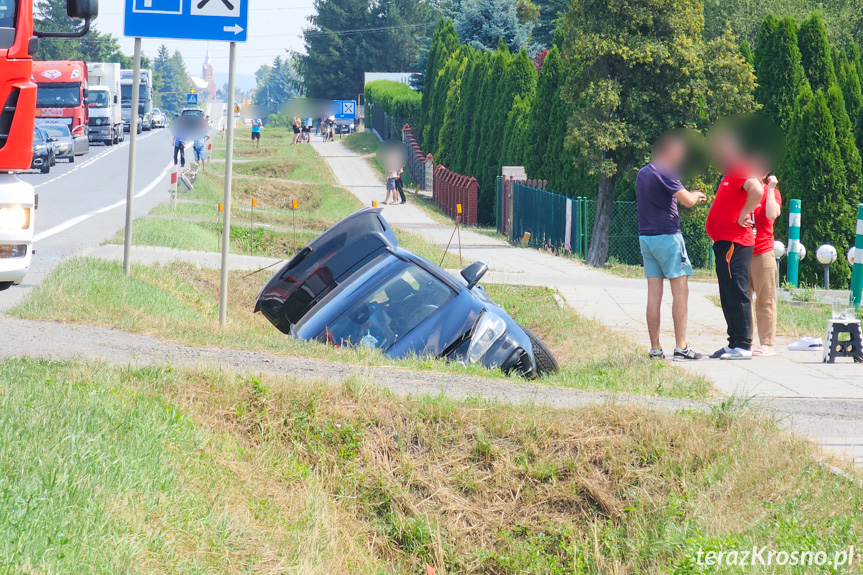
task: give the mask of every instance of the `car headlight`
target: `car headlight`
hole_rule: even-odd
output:
[[[0,230],[8,231],[11,230],[21,230],[29,227],[29,209],[26,209],[19,205],[9,206],[0,207]]]
[[[506,330],[506,323],[501,317],[494,313],[486,310],[479,318],[475,327],[467,353],[468,360],[472,363],[478,363],[491,347],[496,342],[503,336]]]

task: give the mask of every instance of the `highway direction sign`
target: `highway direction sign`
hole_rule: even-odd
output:
[[[235,42],[243,42],[247,41],[248,15],[248,0],[126,0],[124,32],[126,36],[136,37],[184,39]]]

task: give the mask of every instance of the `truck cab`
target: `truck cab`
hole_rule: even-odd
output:
[[[75,141],[75,147],[81,155],[89,151],[89,109],[87,103],[89,95],[88,70],[85,62],[63,61],[33,62],[33,78],[37,85],[36,118],[36,125],[55,124],[63,124],[68,127]]]
[[[120,103],[120,65],[112,63],[88,63],[88,69],[90,84],[88,104],[89,112],[89,142],[100,142],[110,146],[118,144],[125,139],[124,123]]]
[[[151,130],[153,126],[152,119],[153,98],[152,71],[147,69],[141,69],[138,85],[139,95],[138,113],[139,121],[137,129],[138,133]],[[121,70],[121,90],[122,116],[126,131],[130,129],[132,113],[131,109],[133,92],[133,70]]]

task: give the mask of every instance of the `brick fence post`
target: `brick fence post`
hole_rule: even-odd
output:
[[[465,206],[466,216],[465,218],[468,225],[476,225],[478,221],[478,193],[479,187],[478,182],[475,178],[471,177],[468,182],[467,191],[467,206]]]

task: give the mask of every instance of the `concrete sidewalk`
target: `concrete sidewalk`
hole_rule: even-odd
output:
[[[863,465],[863,366],[850,363],[822,364],[820,352],[789,352],[786,348],[789,339],[777,341],[777,357],[734,362],[713,360],[676,364],[709,378],[721,394],[754,397],[766,400],[835,400],[847,407],[849,401],[857,408],[852,415],[845,409],[842,417],[815,417],[793,422],[795,432],[820,441],[830,451],[849,455]],[[558,257],[535,250],[516,248],[499,239],[463,228],[461,232],[462,252],[466,262],[483,261],[492,269],[485,282],[548,286],[556,289],[570,306],[581,314],[605,323],[632,343],[649,348],[645,320],[646,286],[643,280],[617,277],[588,267],[574,260]],[[339,184],[348,189],[366,205],[384,200],[386,192],[378,175],[365,160],[338,143],[312,142],[313,146],[330,166]],[[708,354],[726,344],[725,323],[720,309],[709,300],[707,296],[718,295],[717,287],[712,283],[690,282],[688,340],[693,347]],[[384,206],[384,216],[394,227],[415,233],[442,247],[446,246],[452,232],[452,226],[441,225],[409,201],[406,205]],[[674,341],[671,323],[671,298],[667,292],[663,311],[664,327],[662,336],[666,352],[673,350]]]

